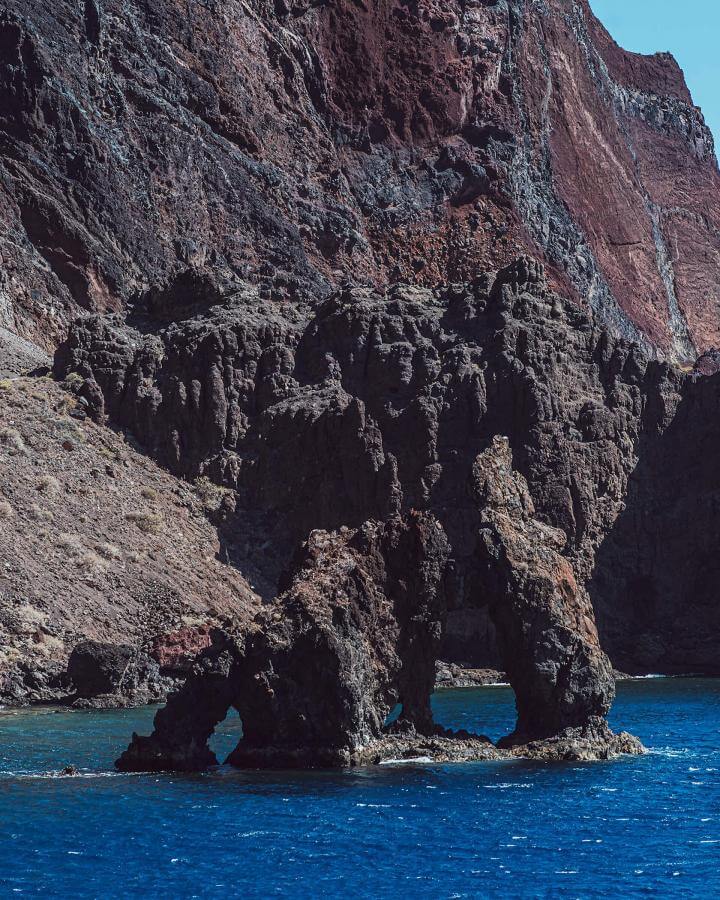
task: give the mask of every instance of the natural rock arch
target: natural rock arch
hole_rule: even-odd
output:
[[[228,760],[233,764],[253,767],[345,765],[359,761],[365,749],[382,737],[386,716],[398,702],[403,705],[398,727],[430,734],[434,728],[429,700],[433,687],[436,650],[442,631],[442,585],[449,549],[443,531],[431,515],[413,514],[406,517],[333,533],[313,532],[297,557],[285,591],[258,616],[251,629],[240,635],[216,634],[213,647],[198,660],[186,684],[157,715],[154,734],[149,738],[136,737],[118,763],[120,768],[196,769],[217,762],[207,748],[207,738],[233,705],[243,720],[243,738]]]
[[[243,720],[243,736],[227,762],[249,768],[341,766],[364,763],[429,745],[446,758],[481,758],[500,754],[486,737],[463,735],[462,740],[434,724],[430,705],[436,658],[446,609],[445,586],[450,548],[440,524],[428,513],[413,513],[381,523],[367,522],[360,529],[312,533],[295,560],[283,592],[242,635],[218,634],[212,648],[198,660],[184,688],[158,713],[151,738],[136,737],[117,763],[120,769],[197,769],[217,762],[206,741],[232,705]],[[565,542],[562,533],[537,521],[525,480],[513,471],[508,440],[499,437],[475,462],[471,489],[481,513],[477,542],[479,580],[499,632],[518,709],[517,729],[499,745],[542,756],[591,758],[639,748],[628,736],[614,736],[604,720],[614,696],[613,669],[600,647],[587,594],[576,584],[570,563],[558,552]],[[386,729],[386,718],[397,702],[403,705],[399,719]]]
[[[564,532],[538,521],[525,479],[513,470],[508,439],[497,437],[489,450],[477,457],[473,472],[473,488],[481,513],[478,552],[480,582],[490,600],[490,614],[496,626],[505,668],[516,697],[518,719],[514,733],[500,743],[511,745],[567,734],[592,740],[612,740],[605,718],[615,696],[613,669],[600,645],[591,602],[584,588],[576,581],[572,566],[560,552],[566,542]]]

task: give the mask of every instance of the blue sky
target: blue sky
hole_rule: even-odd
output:
[[[716,146],[720,150],[720,0],[595,0],[590,0],[591,7],[617,42],[626,49],[644,53],[671,51],[683,69],[695,103],[702,108],[705,117],[715,136]]]

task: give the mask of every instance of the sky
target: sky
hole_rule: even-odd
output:
[[[618,43],[626,49],[643,53],[670,51],[676,58],[683,69],[695,104],[702,108],[706,121],[713,131],[717,147],[720,148],[720,0],[594,0],[590,0],[592,9]]]

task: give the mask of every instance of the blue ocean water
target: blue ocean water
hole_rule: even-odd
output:
[[[153,710],[97,712],[0,711],[0,897],[35,893],[48,897],[394,897],[720,897],[720,680],[660,679],[621,683],[612,724],[633,731],[651,750],[647,756],[602,763],[541,764],[523,761],[446,766],[412,765],[340,772],[248,773],[225,769],[199,776],[117,775],[111,764],[134,730],[148,732]],[[514,724],[511,690],[496,687],[438,693],[434,699],[436,719],[444,724],[501,736]],[[230,750],[238,736],[239,719],[225,722],[215,747]],[[73,762],[82,769],[81,778],[58,778],[43,774]]]

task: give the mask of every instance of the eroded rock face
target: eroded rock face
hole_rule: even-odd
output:
[[[531,505],[518,513],[513,504],[520,495],[529,503],[523,480],[511,472],[507,443],[498,442],[476,463],[476,496],[484,511],[482,542],[491,544],[490,527],[503,542],[502,557],[490,554],[484,561],[488,574],[485,593],[503,640],[518,707],[518,727],[503,751],[482,736],[450,732],[434,725],[430,702],[445,611],[449,545],[439,522],[431,515],[417,513],[336,533],[314,531],[296,559],[282,594],[257,616],[253,628],[238,635],[215,634],[213,646],[198,659],[185,684],[157,715],[151,737],[136,736],[117,764],[121,770],[202,769],[217,762],[206,741],[232,705],[241,715],[244,735],[226,762],[241,768],[332,767],[372,763],[399,756],[428,755],[439,760],[491,759],[514,753],[553,758],[605,758],[620,752],[640,752],[640,745],[628,736],[613,736],[604,720],[613,694],[612,670],[599,646],[587,597],[567,587],[573,573],[546,536],[544,546],[527,530],[545,527],[530,519]],[[396,703],[401,705],[400,715],[389,727],[384,724]],[[510,551],[511,529],[525,557]]]
[[[238,644],[223,632],[214,632],[214,644],[201,654],[192,667],[180,690],[170,695],[167,705],[156,713],[154,722],[155,730],[149,738],[134,734],[130,745],[115,765],[122,771],[199,771],[218,762],[207,743],[218,723],[224,719],[234,699],[234,678],[241,654]]]
[[[526,474],[542,517],[567,532],[566,550],[582,579],[591,571],[594,549],[619,511],[637,440],[648,359],[640,350],[599,330],[571,304],[549,291],[539,264],[525,258],[497,274],[435,292],[402,286],[385,293],[347,288],[330,297],[308,322],[298,321],[247,289],[199,316],[146,335],[131,323],[94,317],[79,320],[56,358],[56,373],[80,372],[91,411],[128,426],[159,460],[185,476],[207,475],[237,492],[237,510],[224,527],[229,556],[271,598],[296,546],[315,528],[357,527],[369,518],[381,520],[412,508],[432,510],[449,536],[454,560],[450,618],[472,604],[478,508],[467,487],[475,458],[498,433],[509,436],[518,468]],[[479,634],[469,660],[493,665],[494,627],[486,612],[475,611]]]
[[[2,289],[0,323],[51,346],[77,311],[113,311],[147,295],[157,298],[188,269],[260,283],[267,296],[312,307],[347,275],[379,286],[396,279],[432,287],[507,264],[523,250],[545,257],[554,282],[618,333],[647,339],[668,355],[685,360],[719,343],[716,305],[719,178],[710,134],[690,98],[680,68],[668,55],[643,57],[621,51],[595,19],[586,0],[502,0],[476,3],[382,0],[295,5],[258,0],[190,7],[175,0],[35,3],[7,0],[0,22]]]
[[[711,138],[672,59],[624,54],[600,27],[585,0],[504,0],[476,3],[382,0],[289,7],[281,0],[181,6],[176,0],[39,4],[10,0],[0,17],[0,328],[16,329],[49,349],[81,310],[55,361],[58,376],[74,375],[75,414],[128,427],[156,459],[183,478],[207,477],[221,493],[211,515],[223,539],[217,556],[282,607],[287,630],[266,622],[274,647],[250,631],[202,657],[223,685],[218,702],[203,680],[191,681],[211,711],[173,765],[203,754],[205,735],[240,668],[260,674],[270,657],[285,668],[280,682],[257,679],[244,753],[348,754],[377,736],[388,691],[402,694],[409,724],[421,733],[430,727],[426,669],[438,636],[425,628],[440,588],[422,580],[412,587],[424,608],[417,634],[400,611],[417,554],[387,545],[395,524],[416,510],[438,522],[447,541],[442,614],[458,658],[499,666],[503,642],[521,645],[527,671],[513,674],[519,693],[535,679],[533,701],[519,699],[523,735],[581,729],[607,706],[606,676],[586,614],[588,584],[607,648],[624,669],[712,666],[718,615],[707,587],[692,580],[678,535],[688,532],[699,559],[713,572],[713,531],[705,526],[715,504],[714,433],[702,419],[715,404],[715,379],[693,380],[714,370],[718,331],[718,173]],[[364,586],[339,581],[337,603],[374,605],[393,594],[386,648],[375,634],[362,678],[342,653],[373,630],[361,617],[348,632],[323,629],[311,596],[336,551],[351,566],[380,566]],[[331,702],[339,734],[322,731],[323,716],[290,721],[280,708],[303,694],[297,667],[298,633],[323,636],[317,665],[343,670]],[[479,457],[499,434],[509,439],[507,470],[522,473],[532,497],[517,516],[470,491]],[[549,617],[535,649],[524,643],[525,595],[539,595]],[[279,578],[309,533],[312,559],[286,583]],[[689,470],[698,517],[673,480],[678,462]],[[26,609],[3,614],[2,626],[28,640]],[[655,360],[691,362],[703,354],[691,378]],[[147,511],[131,509],[133,527],[162,527]],[[364,711],[350,687],[357,682],[374,699]],[[179,629],[183,617],[167,616],[161,634]],[[506,483],[523,496],[521,475],[505,474]],[[89,564],[73,535],[67,548]],[[323,550],[317,530],[335,535]],[[680,442],[684,426],[699,442]]]
[[[149,655],[130,645],[120,645],[94,641],[83,641],[75,646],[69,658],[66,674],[74,694],[73,706],[98,708],[154,703],[165,700],[171,688],[178,686],[176,681],[162,673],[159,664]]]
[[[143,454],[132,437],[91,422],[82,397],[48,378],[13,375],[0,381],[0,554],[4,560],[0,585],[0,704],[72,702],[79,692],[66,673],[70,656],[83,643],[130,649],[134,661],[125,678],[81,680],[83,700],[114,705],[163,699],[172,680],[182,677],[190,659],[203,647],[208,630],[229,618],[251,620],[260,601],[239,571],[227,563],[217,532],[205,515],[210,490],[224,499],[225,493],[208,485],[208,493],[172,476]],[[0,369],[7,358],[0,337]],[[83,381],[71,378],[66,388],[78,387]]]
[[[585,590],[576,580],[570,561],[560,554],[566,542],[564,533],[537,520],[525,479],[513,471],[508,439],[497,437],[489,449],[477,457],[473,471],[473,490],[482,513],[478,543],[481,589],[489,599],[490,613],[496,625],[503,660],[516,696],[518,719],[515,732],[506,742],[518,744],[562,734],[568,730],[602,728],[614,698],[615,686],[611,663],[600,647],[592,606]]]
[[[712,535],[708,516],[695,516],[681,497],[675,466],[687,473],[700,509],[713,502],[712,450],[716,378],[684,373],[656,361],[644,348],[613,336],[549,288],[539,263],[525,257],[500,272],[434,291],[404,285],[378,291],[347,287],[332,295],[309,320],[262,299],[249,286],[198,316],[146,333],[136,322],[89,317],[78,321],[56,359],[57,373],[80,372],[91,409],[129,427],[160,461],[186,476],[206,475],[235,493],[221,526],[225,557],[235,563],[269,600],[276,595],[279,576],[311,529],[352,528],[419,508],[433,512],[450,540],[452,564],[448,589],[447,646],[456,660],[501,669],[493,618],[476,599],[481,594],[475,542],[481,516],[469,485],[475,459],[499,435],[508,436],[514,467],[527,481],[538,521],[560,531],[553,541],[572,566],[579,586],[589,585],[605,648],[622,671],[711,671],[717,632],[714,603],[682,573],[683,541],[690,541],[710,566]],[[662,615],[653,615],[643,605],[641,583],[662,597]],[[678,534],[675,556],[661,551],[668,534]],[[639,520],[638,511],[653,517],[651,528]]]
[[[286,587],[274,603],[257,616],[252,630],[232,638],[222,634],[194,666],[184,687],[157,716],[152,738],[136,738],[117,764],[122,768],[201,768],[214,760],[206,745],[207,738],[231,705],[241,713],[244,736],[227,761],[241,767],[336,766],[358,761],[367,747],[382,736],[385,720],[396,703],[403,705],[399,725],[421,733],[434,731],[429,699],[434,686],[435,658],[442,630],[445,571],[449,549],[442,529],[433,516],[418,514],[383,524],[367,522],[358,530],[343,529],[340,533],[313,532],[296,559]]]

